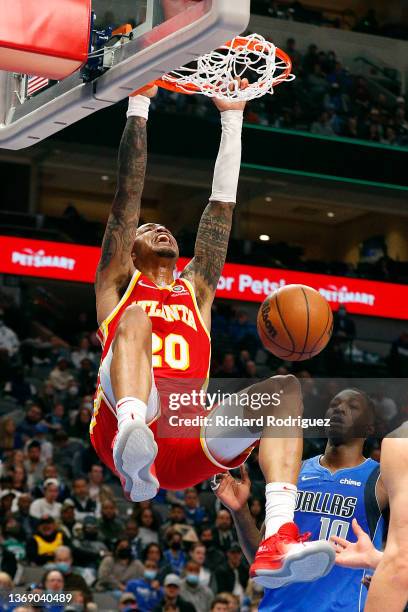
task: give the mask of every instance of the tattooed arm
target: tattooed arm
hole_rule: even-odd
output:
[[[233,212],[235,206],[241,159],[241,139],[243,112],[246,102],[228,102],[215,99],[215,104],[221,112],[222,132],[221,144],[215,167],[212,195],[210,201],[201,218],[196,241],[194,257],[181,276],[190,280],[194,286],[200,311],[208,328],[210,323],[211,307],[217,286],[225,261],[232,224]]]
[[[145,177],[147,154],[146,118],[139,116],[129,116],[124,131],[119,148],[117,188],[103,239],[101,257],[97,268],[95,286],[97,305],[97,313],[99,323],[111,312],[118,302],[120,291],[129,281],[134,269],[131,255],[140,214],[141,200]],[[157,87],[146,92],[143,96],[150,97],[156,93]]]
[[[227,203],[216,201],[210,201],[201,218],[196,240],[194,257],[185,269],[182,275],[191,281],[195,290],[199,307],[201,311],[210,309],[221,273],[225,262],[232,223],[234,203]]]

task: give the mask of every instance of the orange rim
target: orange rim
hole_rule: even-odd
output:
[[[193,83],[184,83],[182,87],[176,83],[162,79],[156,80],[156,85],[164,89],[178,93],[190,95],[201,91],[203,90]],[[289,56],[282,50],[276,47],[276,56],[285,63],[286,67],[285,68],[276,79],[277,79],[275,86],[286,80],[291,73],[292,67],[292,62]],[[262,44],[256,41],[252,41],[248,46],[248,40],[244,37],[237,37],[232,41],[228,41],[223,47],[229,47],[233,46],[235,49],[241,46],[251,50],[256,51],[258,47],[262,47]]]

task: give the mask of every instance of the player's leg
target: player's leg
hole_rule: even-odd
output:
[[[156,495],[159,483],[150,471],[157,453],[157,446],[152,433],[147,425],[154,417],[153,411],[157,410],[156,391],[152,375],[151,358],[152,329],[150,320],[142,309],[135,304],[125,310],[118,325],[109,354],[102,364],[100,372],[101,385],[110,402],[116,409],[118,431],[113,446],[113,457],[116,469],[124,482],[124,488],[134,502],[152,498]]]
[[[240,401],[222,406],[218,406],[211,414],[214,418],[224,413],[230,417],[235,413],[241,413],[245,418],[261,417],[262,424],[250,430],[244,427],[239,431],[224,431],[215,424],[206,430],[206,446],[214,458],[224,465],[241,455],[250,444],[260,438],[259,463],[266,481],[265,541],[261,546],[250,572],[256,581],[270,588],[276,588],[295,581],[308,581],[316,579],[328,573],[333,565],[336,556],[329,542],[317,542],[303,543],[294,521],[297,496],[297,485],[301,462],[303,446],[303,436],[299,421],[303,413],[303,404],[300,383],[294,376],[279,376],[260,382],[240,393],[242,397],[248,396],[247,406],[243,411],[240,407]],[[266,400],[265,404],[255,411],[250,406],[258,406],[258,401],[263,396]],[[276,426],[280,419],[285,419],[285,426]]]
[[[365,612],[373,612],[379,610],[387,610],[387,612],[403,612],[408,600],[408,461],[408,438],[388,438],[383,441],[381,453],[381,475],[389,496],[390,510],[390,523],[385,551],[382,559],[376,570],[370,586]]]

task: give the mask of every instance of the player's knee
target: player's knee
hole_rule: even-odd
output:
[[[146,337],[151,336],[152,332],[152,326],[149,318],[141,307],[136,304],[131,304],[125,311],[122,316],[116,332],[116,338],[122,338],[128,341],[137,340],[141,341]]]
[[[275,376],[271,378],[276,386],[279,387],[279,390],[286,394],[297,396],[300,398],[302,394],[300,381],[297,377],[291,374],[283,375]]]

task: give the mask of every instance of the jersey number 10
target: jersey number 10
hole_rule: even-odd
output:
[[[327,517],[321,517],[321,527],[319,537],[318,539],[323,540],[329,540],[333,536],[337,536],[347,540],[347,536],[349,529],[350,525],[348,522],[339,520],[332,520]]]

